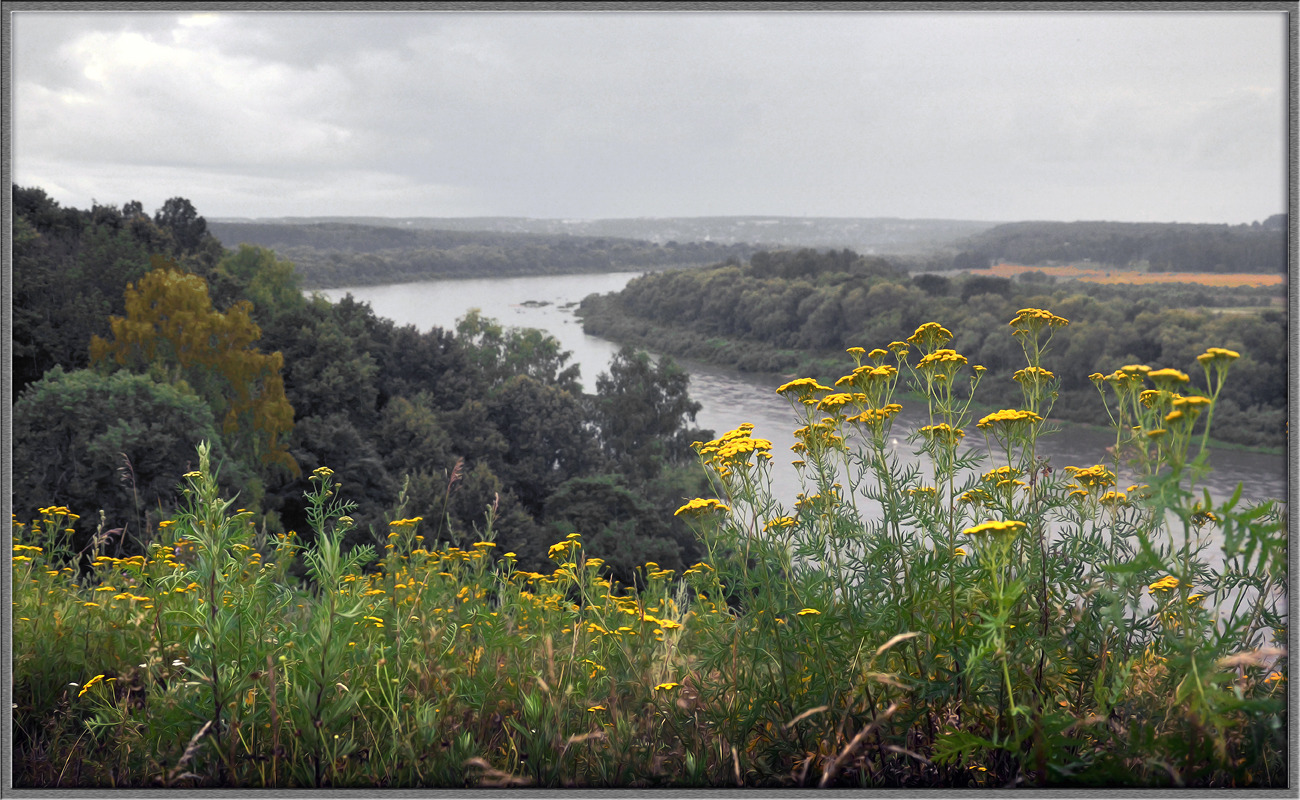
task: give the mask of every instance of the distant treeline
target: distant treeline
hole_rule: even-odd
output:
[[[962,250],[951,262],[954,269],[985,268],[998,261],[1037,265],[1087,262],[1155,271],[1282,273],[1287,267],[1286,216],[1280,214],[1250,225],[1092,222],[1020,222],[1002,225],[972,236],[957,246]]]
[[[496,277],[605,272],[708,264],[731,257],[748,257],[755,248],[749,245],[700,242],[656,244],[632,239],[543,234],[411,229],[339,223],[303,224],[209,223],[213,235],[230,247],[247,244],[268,248],[294,263],[304,287],[313,288],[397,283],[443,278]]]
[[[1045,365],[1061,379],[1056,418],[1106,425],[1106,415],[1088,375],[1133,363],[1176,368],[1200,378],[1196,356],[1212,345],[1241,352],[1216,414],[1216,436],[1240,444],[1276,447],[1285,444],[1287,319],[1283,310],[1266,308],[1244,313],[1216,313],[1200,308],[1177,308],[1171,300],[1187,300],[1205,289],[1178,284],[1116,287],[1072,281],[1046,285],[985,276],[908,275],[882,260],[858,257],[845,251],[756,253],[749,263],[732,262],[707,269],[662,272],[635,279],[620,293],[585,298],[580,309],[586,332],[676,356],[732,365],[744,370],[807,374],[833,379],[844,373],[845,347],[874,348],[908,337],[920,324],[935,320],[955,333],[953,347],[990,371],[976,398],[987,405],[1018,403],[1019,388],[1009,377],[1024,365],[1019,346],[1008,333],[1007,322],[1023,307],[1042,307],[1070,320],[1070,325],[1055,334]],[[1217,300],[1241,307],[1261,298],[1258,289],[1214,289]]]
[[[494,232],[619,238],[666,244],[676,242],[750,243],[767,250],[789,247],[845,247],[868,253],[925,253],[949,247],[958,240],[989,229],[998,223],[961,220],[833,217],[723,216],[590,219],[499,217],[285,217],[227,221],[301,226],[322,223],[401,228],[410,231],[420,230]]]
[[[245,243],[272,249],[295,264],[306,288],[405,282],[441,278],[540,275],[699,266],[777,248],[823,247],[837,240],[888,255],[893,262],[914,272],[985,268],[998,261],[1035,265],[1087,263],[1157,271],[1282,273],[1286,267],[1286,215],[1277,215],[1249,225],[1093,222],[1016,222],[983,230],[981,224],[938,220],[852,220],[768,218],[718,218],[573,222],[557,220],[483,219],[486,230],[464,230],[465,220],[386,220],[363,224],[351,221],[209,222],[213,235],[230,247]],[[447,229],[429,227],[442,222]]]

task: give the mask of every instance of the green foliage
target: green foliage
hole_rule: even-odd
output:
[[[269,660],[279,642],[267,635],[273,621],[282,619],[288,609],[290,595],[272,584],[275,573],[261,567],[261,554],[254,551],[253,513],[240,509],[232,513],[234,501],[222,499],[211,463],[208,443],[198,445],[198,469],[186,473],[186,506],[178,512],[167,532],[174,535],[179,550],[191,552],[193,560],[186,577],[201,602],[169,610],[172,616],[195,633],[183,671],[204,684],[206,691],[184,703],[198,729],[205,729],[217,743],[218,775],[225,777],[237,771],[236,753],[240,736],[240,702],[255,685],[256,675]],[[180,581],[163,581],[162,586],[181,587]]]
[[[526,375],[516,375],[488,397],[485,404],[486,416],[493,428],[499,432],[507,447],[499,458],[488,462],[509,486],[527,511],[536,516],[540,514],[548,497],[565,481],[591,471],[598,464],[599,452],[580,399],[568,391],[542,383]]]
[[[39,190],[14,188],[13,283],[13,309],[14,387],[15,395],[57,363],[70,370],[88,366],[86,344],[92,334],[108,334],[107,315],[124,311],[122,292],[127,282],[139,278],[148,270],[151,223],[143,237],[108,214],[62,209]]]
[[[199,215],[189,200],[179,197],[175,197],[166,201],[162,207],[155,213],[154,222],[159,228],[170,233],[174,248],[178,255],[192,254],[198,251],[204,244],[207,237],[207,225],[205,219]]]
[[[901,340],[924,321],[923,315],[943,316],[959,334],[955,344],[995,372],[1011,369],[1019,354],[1004,334],[1005,320],[1024,307],[1053,306],[1073,320],[1057,342],[1062,383],[1055,412],[1060,419],[1104,425],[1085,376],[1117,363],[1165,363],[1185,371],[1195,369],[1195,356],[1209,346],[1225,346],[1244,354],[1222,399],[1219,437],[1231,443],[1276,447],[1285,412],[1285,315],[1267,308],[1241,313],[1217,314],[1206,308],[1170,307],[1176,303],[1210,301],[1245,305],[1272,300],[1254,288],[1214,290],[1215,298],[1204,298],[1204,287],[1179,286],[1117,287],[1073,281],[1046,286],[986,277],[918,276],[909,282],[886,274],[835,272],[832,258],[814,277],[772,278],[766,259],[755,255],[761,265],[718,265],[711,269],[667,272],[634,278],[619,294],[586,297],[580,309],[586,332],[653,350],[754,371],[787,373],[793,370],[825,374],[819,363],[857,342]],[[1010,386],[993,386],[983,401],[990,406],[1013,402],[1017,392]]]
[[[652,480],[665,465],[680,465],[693,459],[689,444],[702,438],[710,438],[711,432],[687,428],[702,406],[689,398],[689,375],[667,357],[653,364],[648,355],[625,346],[611,360],[609,371],[598,376],[596,385],[595,408],[605,454],[625,474],[637,481]]]
[[[468,352],[489,388],[498,388],[515,376],[527,376],[545,385],[554,386],[572,394],[581,391],[578,382],[579,370],[578,365],[564,366],[570,354],[559,350],[559,344],[555,339],[535,329],[505,328],[494,320],[482,317],[475,308],[457,322],[457,337]]]
[[[220,463],[226,456],[210,410],[202,400],[169,384],[126,372],[104,375],[86,369],[67,373],[57,366],[42,379],[26,388],[13,409],[13,457],[21,468],[14,473],[15,511],[30,515],[41,501],[93,512],[78,522],[75,549],[85,548],[98,527],[112,532],[115,552],[140,553],[160,513],[176,506],[175,477],[191,468],[197,443],[206,440],[213,443],[213,454]],[[233,463],[226,463],[227,490],[253,489],[248,473]],[[102,524],[96,512],[103,511]]]
[[[241,295],[252,303],[256,313],[260,316],[298,309],[305,303],[300,286],[300,280],[293,263],[277,258],[274,252],[263,248],[247,245],[240,245],[237,251],[227,251],[217,265],[217,272],[235,282]]]
[[[329,468],[319,468],[311,474],[315,487],[308,495],[310,513],[316,544],[306,555],[307,572],[317,587],[319,598],[308,625],[298,671],[305,679],[294,684],[298,713],[293,716],[298,730],[306,733],[311,772],[302,772],[308,784],[319,787],[325,785],[327,773],[333,770],[338,760],[351,754],[356,748],[351,741],[340,742],[337,734],[331,737],[330,732],[338,729],[347,718],[360,697],[348,689],[337,695],[335,683],[343,671],[348,645],[344,640],[342,626],[360,617],[368,604],[362,597],[341,605],[338,599],[347,577],[375,558],[375,552],[366,545],[343,554],[340,543],[353,522],[347,513],[355,507],[335,495]]]
[[[358,502],[357,517],[368,522],[377,521],[399,489],[396,479],[384,468],[383,462],[373,443],[366,438],[347,417],[338,412],[301,419],[296,427],[290,452],[304,470],[313,470],[328,464],[335,464],[339,483],[347,485]],[[295,514],[286,521],[297,527],[302,519]],[[305,487],[304,478],[289,485]]]
[[[665,519],[660,508],[629,489],[615,476],[599,476],[590,478],[575,478],[565,482],[547,499],[545,515],[553,538],[561,538],[569,532],[581,533],[588,553],[602,558],[611,571],[611,578],[625,585],[635,585],[638,581],[637,570],[648,562],[679,572],[685,569],[699,554],[687,530],[678,531]]]
[[[963,303],[969,302],[972,296],[994,294],[1005,298],[1011,293],[1011,279],[990,276],[972,275],[962,282],[961,289],[961,299]]]
[[[211,280],[221,245],[207,234],[204,221],[184,198],[172,198],[158,213],[158,223],[148,217],[139,202],[129,202],[120,209],[97,205],[88,211],[61,207],[39,188],[12,187],[14,236],[13,321],[15,395],[57,363],[70,371],[88,366],[86,345],[92,336],[108,336],[108,316],[125,314],[124,291],[128,283],[140,280],[150,270],[153,257],[164,257],[189,272]],[[179,233],[186,245],[178,248],[175,234]]]

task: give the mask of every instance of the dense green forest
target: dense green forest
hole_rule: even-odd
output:
[[[984,268],[1001,261],[1023,264],[1039,264],[1093,262],[1118,267],[1141,268],[1153,271],[1282,273],[1287,269],[1286,216],[1280,214],[1250,225],[1226,225],[1159,223],[1078,222],[1019,222],[1001,225],[972,236],[956,245],[961,251],[952,261],[953,269]]]
[[[711,242],[666,243],[662,245],[633,239],[546,234],[418,229],[341,223],[273,224],[223,222],[209,225],[213,235],[229,246],[248,244],[271,249],[294,264],[304,287],[308,289],[407,282],[444,278],[494,277],[605,272],[707,264],[731,257],[746,257],[756,248],[743,244],[722,245]]]
[[[157,523],[174,506],[177,477],[191,469],[197,442],[210,440],[223,484],[270,531],[307,528],[304,494],[311,470],[328,465],[358,505],[351,544],[382,541],[390,518],[425,516],[444,542],[471,538],[492,519],[503,549],[516,551],[521,564],[542,564],[554,536],[576,531],[629,582],[632,566],[652,559],[676,569],[698,556],[695,538],[671,513],[702,477],[688,443],[708,434],[689,428],[698,407],[686,394],[687,378],[680,368],[625,350],[586,395],[555,341],[535,331],[504,329],[491,320],[469,316],[455,332],[399,327],[348,297],[336,304],[302,294],[295,266],[260,246],[223,247],[189,201],[175,197],[150,217],[138,203],[81,210],[61,207],[38,188],[15,188],[13,301],[14,509],[21,519],[52,504],[77,510],[76,548],[106,536],[114,554],[139,553]]]
[[[920,324],[940,318],[955,333],[954,348],[998,374],[1012,372],[1019,357],[1016,345],[1005,336],[1006,323],[1023,307],[1051,308],[1071,321],[1054,342],[1051,370],[1060,376],[1060,395],[1053,413],[1061,419],[1098,424],[1108,422],[1088,375],[1135,362],[1195,372],[1195,356],[1209,346],[1228,347],[1243,354],[1232,384],[1220,400],[1217,435],[1228,442],[1276,448],[1285,444],[1287,317],[1281,308],[1240,309],[1269,301],[1278,294],[1255,288],[1213,288],[1181,284],[1115,287],[1073,281],[1056,283],[982,276],[909,275],[887,260],[840,251],[803,250],[756,253],[747,264],[734,261],[703,270],[665,272],[636,278],[620,293],[586,298],[580,309],[586,332],[683,357],[733,365],[745,370],[832,376],[845,347],[874,347],[905,338]],[[981,392],[981,403],[1015,403],[1014,383]],[[1224,306],[1224,314],[1201,306],[1211,302]]]

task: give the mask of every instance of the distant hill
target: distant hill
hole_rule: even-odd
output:
[[[245,222],[211,221],[206,229],[228,249],[247,244],[268,248],[294,263],[306,289],[452,278],[495,277],[606,272],[625,270],[648,270],[712,264],[732,258],[747,259],[756,249],[748,245],[698,241],[658,243],[617,237],[471,230],[447,230],[337,222]]]
[[[955,220],[912,220],[892,218],[692,217],[581,220],[488,217],[459,218],[287,217],[251,220],[213,219],[208,229],[229,248],[245,242],[270,248],[297,264],[308,287],[421,280],[433,278],[575,273],[715,264],[733,258],[744,260],[759,250],[848,249],[863,255],[887,256],[897,267],[918,272],[987,268],[998,261],[1029,265],[1091,264],[1153,272],[1284,273],[1287,263],[1285,214],[1249,225],[1033,221],[1002,223]]]
[[[398,218],[366,217],[295,217],[209,220],[209,225],[256,224],[284,226],[345,225],[391,228],[408,231],[485,232],[619,238],[641,240],[657,244],[707,242],[724,245],[745,244],[768,248],[848,248],[863,254],[913,254],[950,248],[956,241],[991,229],[997,222],[925,219],[740,216],[732,217],[684,217],[578,220],[502,217],[444,218],[422,217]]]
[[[1283,273],[1287,269],[1286,215],[1276,215],[1260,223],[1236,226],[1207,224],[1091,222],[1020,222],[1001,225],[973,235],[958,244],[962,251],[954,260],[955,268],[983,268],[1000,261],[1039,265],[1093,263],[1158,272]]]

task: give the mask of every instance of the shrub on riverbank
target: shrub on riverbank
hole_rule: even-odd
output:
[[[1027,361],[1013,376],[1022,402],[976,420],[968,402],[987,372],[948,346],[953,335],[934,322],[883,348],[849,350],[856,366],[831,387],[803,378],[780,387],[801,421],[796,448],[805,489],[791,508],[770,495],[771,444],[747,425],[695,446],[715,491],[676,510],[695,525],[709,557],[679,574],[646,563],[639,592],[610,583],[575,533],[549,547],[550,572],[521,571],[515,553],[497,553],[491,508],[481,540],[463,549],[425,538],[435,527],[418,518],[392,519],[383,549],[341,547],[354,520],[330,469],[315,469],[308,494],[313,543],[258,531],[247,514],[222,498],[205,449],[182,489],[186,502],[143,556],[116,560],[96,549],[85,573],[62,545],[69,509],[47,507],[30,526],[14,524],[15,784],[23,786],[942,786],[1282,786],[1287,773],[1285,616],[1285,510],[1196,494],[1210,424],[1236,352],[1212,347],[1197,360],[1204,378],[1134,364],[1092,376],[1117,431],[1113,460],[1052,473],[1035,456],[1060,384],[1043,357],[1064,318],[1024,308],[1010,326]],[[925,466],[902,468],[887,447],[905,387],[925,396],[930,422],[909,435]],[[997,463],[961,446],[966,436],[986,436]],[[288,577],[300,558],[311,581]]]

